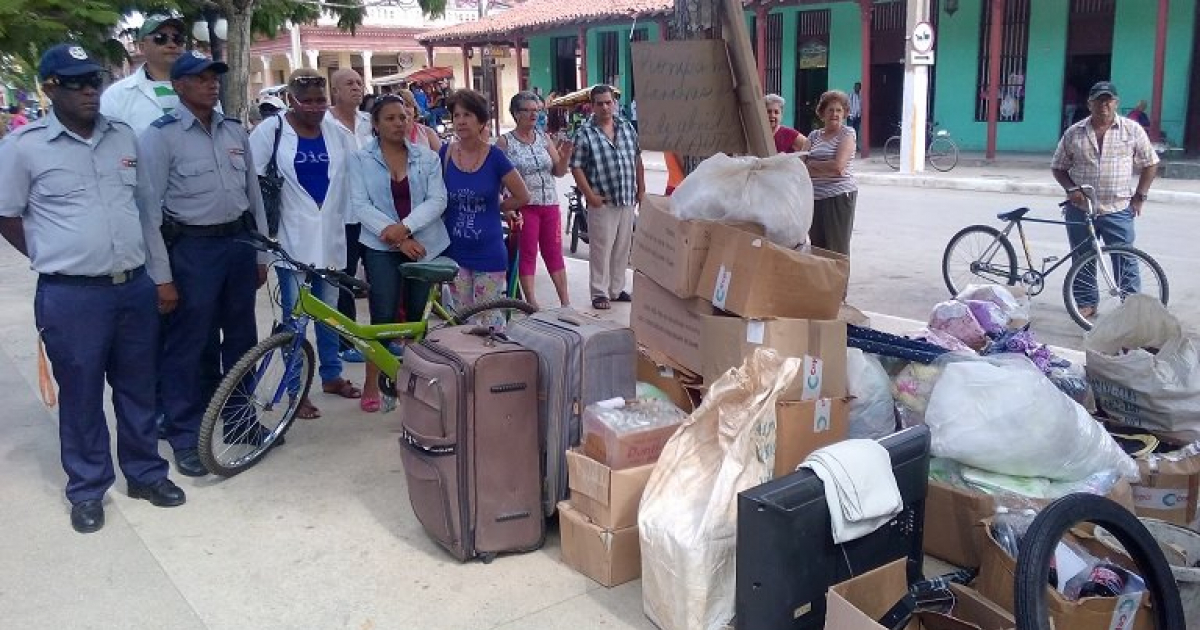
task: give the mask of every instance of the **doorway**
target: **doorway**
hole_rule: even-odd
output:
[[[1069,18],[1063,92],[1063,112],[1060,131],[1087,116],[1087,96],[1091,86],[1097,82],[1111,79],[1111,64],[1113,33],[1115,21],[1115,0],[1071,0]]]
[[[905,23],[905,3],[874,4],[872,11],[870,50],[871,65],[870,98],[869,136],[872,147],[882,147],[888,138],[898,133],[901,120],[904,82],[905,57],[907,47]],[[931,75],[930,86],[936,84]],[[936,15],[936,7],[932,7],[933,14]]]
[[[794,101],[794,116],[793,121],[795,129],[806,135],[821,124],[815,112],[821,96],[828,88],[828,67],[830,28],[830,10],[800,11],[798,18],[798,41]]]
[[[552,86],[551,90],[559,94],[569,93],[579,89],[578,82],[578,38],[575,36],[555,37],[553,43],[554,57],[552,61]]]
[[[1194,37],[1194,43],[1188,95],[1187,120],[1182,144],[1187,155],[1194,156],[1200,153],[1200,37]],[[1200,11],[1197,11],[1194,33],[1200,34]],[[1169,140],[1180,140],[1167,138]]]

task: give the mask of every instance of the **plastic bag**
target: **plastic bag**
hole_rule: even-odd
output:
[[[1008,327],[1009,319],[998,306],[991,302],[979,300],[966,300],[965,302],[976,320],[987,334],[998,334],[1004,332]]]
[[[703,219],[724,222],[746,221],[764,225],[767,239],[782,247],[793,248],[806,243],[813,216],[813,189],[811,179],[803,162],[794,155],[782,154],[766,158],[748,156],[732,157],[719,153],[704,160],[671,194],[671,205],[674,213],[683,219]]]
[[[1013,288],[1006,287],[999,285],[978,285],[972,284],[963,289],[955,298],[960,301],[978,300],[991,302],[996,305],[1009,320],[1009,328],[1021,328],[1029,323],[1030,315],[1028,298],[1023,295],[1019,297],[1015,294]]]
[[[951,335],[973,349],[977,350],[984,347],[988,341],[984,330],[971,312],[970,308],[963,302],[952,300],[937,304],[933,309],[929,319],[928,326],[931,330],[937,330]]]
[[[757,348],[740,368],[732,369],[714,382],[703,402],[667,443],[644,491],[638,517],[642,563],[642,588],[645,614],[663,630],[719,630],[734,615],[737,493],[770,480],[774,465],[775,403],[802,370],[803,359],[784,358],[771,349]]]
[[[906,336],[913,339],[922,340],[933,344],[953,352],[960,352],[970,354],[976,354],[976,352],[965,344],[953,336],[947,333],[927,328],[923,328]]]
[[[856,348],[847,348],[847,358],[848,392],[852,399],[849,405],[849,418],[847,438],[851,439],[860,438],[877,439],[892,434],[896,430],[895,403],[891,393],[891,382],[886,372],[875,355],[867,354]]]
[[[916,363],[909,363],[892,380],[892,391],[902,429],[925,423],[925,414],[933,389],[941,373],[941,367],[937,365],[928,365]]]
[[[1138,478],[1138,467],[1100,424],[1077,403],[1062,393],[1023,355],[1002,355],[971,359],[950,356],[933,390],[924,418],[931,431],[933,455],[955,459],[967,465],[1005,474],[1069,481],[1081,480],[1095,473],[1113,470],[1132,481]]]
[[[1085,339],[1086,372],[1100,408],[1123,424],[1151,429],[1182,441],[1200,440],[1200,338],[1193,332],[1184,330],[1181,323],[1157,299],[1137,293],[1128,297],[1120,307],[1099,320]]]

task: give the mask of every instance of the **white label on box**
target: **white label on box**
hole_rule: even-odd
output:
[[[747,322],[746,331],[746,342],[762,346],[765,338],[765,322],[760,320],[751,320]]]
[[[1127,630],[1134,627],[1134,623],[1136,619],[1138,610],[1142,599],[1143,593],[1139,590],[1138,592],[1125,594],[1118,596],[1117,603],[1112,616],[1110,626],[1110,630]]]
[[[823,372],[823,361],[819,358],[806,355],[804,358],[804,370],[802,376],[804,380],[801,395],[801,400],[810,400],[818,398],[821,388]]]
[[[831,415],[832,407],[832,401],[827,398],[817,400],[814,415],[814,433],[821,433],[830,430],[832,427]]]
[[[713,305],[723,310],[725,309],[726,301],[732,274],[731,270],[727,270],[725,266],[721,264],[717,277],[712,299]]]
[[[1161,510],[1169,510],[1187,506],[1188,499],[1187,489],[1151,488],[1140,486],[1133,486],[1133,493],[1134,505],[1139,508]]]

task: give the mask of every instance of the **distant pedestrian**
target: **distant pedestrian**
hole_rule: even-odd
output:
[[[7,125],[7,131],[11,132],[15,131],[28,124],[29,120],[24,113],[22,106],[18,104],[14,104],[8,108],[9,118]]]
[[[854,129],[845,124],[848,107],[848,96],[842,91],[827,91],[821,96],[816,112],[824,124],[809,134],[806,162],[813,183],[814,205],[813,222],[809,232],[812,246],[849,255],[856,206],[857,186],[852,166],[856,150],[857,137]]]
[[[266,282],[268,257],[247,242],[246,231],[269,232],[247,134],[240,121],[216,112],[221,76],[229,67],[193,51],[180,56],[171,69],[172,84],[180,98],[180,106],[151,125],[139,138],[138,201],[148,212],[153,229],[148,238],[150,276],[158,283],[160,311],[170,314],[165,323],[162,368],[162,395],[165,408],[164,434],[174,451],[177,469],[186,476],[201,476],[208,473],[198,455],[199,426],[206,407],[222,376],[258,342],[255,312],[255,291]],[[261,435],[263,426],[225,426],[226,434]]]
[[[848,125],[855,130],[856,135],[861,132],[860,126],[862,114],[861,89],[861,82],[855,82],[853,86],[853,90],[848,96]]]
[[[570,163],[573,178],[586,200],[588,217],[590,288],[593,307],[599,310],[611,309],[610,301],[629,302],[633,299],[625,288],[626,274],[632,242],[634,208],[641,203],[645,193],[645,174],[637,133],[629,122],[616,116],[617,105],[613,88],[607,85],[596,85],[590,91],[591,118],[581,124],[575,135],[574,148]]]
[[[1159,159],[1144,129],[1134,121],[1117,115],[1119,100],[1115,84],[1102,80],[1091,87],[1087,104],[1089,116],[1067,128],[1060,140],[1052,160],[1052,173],[1067,195],[1069,202],[1065,209],[1066,229],[1072,249],[1091,237],[1085,223],[1087,199],[1077,187],[1083,185],[1094,186],[1095,229],[1106,245],[1133,245],[1135,238],[1134,219],[1140,216],[1156,172]],[[1096,316],[1099,297],[1095,282],[1079,282],[1073,289],[1080,313],[1085,319]],[[1140,278],[1135,261],[1122,258],[1124,269],[1117,270],[1116,276],[1121,279],[1121,290],[1132,293],[1140,290]],[[1136,186],[1130,186],[1134,173],[1138,176]]]
[[[62,466],[67,475],[66,498],[71,502],[71,526],[80,533],[92,533],[104,527],[103,497],[116,480],[103,401],[106,382],[111,385],[116,422],[117,457],[131,498],[146,499],[160,508],[183,505],[186,493],[168,479],[168,463],[159,455],[155,427],[155,389],[159,326],[155,284],[146,272],[146,240],[157,231],[134,199],[139,157],[135,135],[129,125],[98,114],[102,82],[102,66],[81,47],[64,44],[46,50],[38,67],[43,89],[54,106],[46,116],[7,137],[0,147],[0,232],[16,249],[30,258],[32,269],[39,274],[34,305],[35,321],[61,391],[58,425]]]
[[[808,147],[807,138],[797,130],[781,124],[783,116],[783,108],[786,104],[785,100],[777,94],[769,94],[764,98],[768,122],[770,127],[777,152],[782,153],[793,153],[805,151]]]
[[[1147,101],[1143,99],[1144,100],[1139,100],[1134,109],[1129,112],[1128,117],[1138,123],[1145,130],[1149,133],[1151,122],[1146,112],[1148,105]]]

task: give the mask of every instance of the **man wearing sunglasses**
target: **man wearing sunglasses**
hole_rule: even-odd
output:
[[[167,478],[168,464],[158,453],[154,422],[154,397],[159,327],[155,285],[146,272],[146,239],[156,231],[135,201],[138,157],[135,133],[125,124],[98,114],[102,78],[100,65],[80,47],[63,43],[45,52],[38,67],[43,89],[54,105],[49,114],[7,137],[0,147],[0,234],[28,258],[39,275],[34,303],[35,321],[61,391],[59,414],[60,459],[67,476],[66,497],[72,503],[71,524],[79,533],[94,533],[104,525],[103,497],[115,479],[103,398],[106,379],[111,385],[117,432],[117,457],[131,497],[145,499],[162,508],[184,504],[185,493]]]
[[[254,307],[256,290],[266,281],[268,256],[257,256],[245,233],[252,229],[267,234],[267,223],[247,134],[241,122],[217,112],[221,76],[229,66],[193,51],[181,55],[171,68],[172,83],[180,99],[180,106],[157,120],[139,137],[138,200],[154,229],[147,237],[148,272],[158,285],[159,309],[165,316],[160,381],[164,411],[163,434],[172,447],[180,474],[203,477],[207,472],[197,452],[199,425],[206,406],[220,379],[257,341]],[[252,435],[258,427],[225,427],[243,435]]]
[[[170,81],[170,72],[172,65],[185,51],[186,40],[183,22],[179,18],[157,14],[146,18],[138,32],[139,43],[146,62],[127,77],[115,83],[105,91],[101,98],[101,113],[108,117],[122,120],[130,125],[139,135],[156,120],[178,107],[179,99]]]

